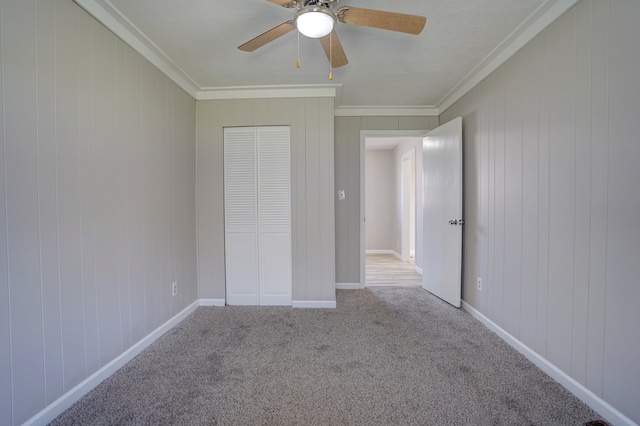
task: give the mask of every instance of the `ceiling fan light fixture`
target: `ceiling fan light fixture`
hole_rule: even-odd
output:
[[[314,6],[307,6],[298,11],[295,16],[295,24],[300,33],[311,38],[321,38],[331,33],[336,22],[336,18],[334,13],[326,7],[312,5]]]

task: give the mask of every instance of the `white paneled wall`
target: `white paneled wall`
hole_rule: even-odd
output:
[[[197,299],[195,241],[195,101],[134,51],[69,0],[43,1],[0,0],[0,361],[0,424],[19,424],[29,419]],[[179,282],[179,296],[171,297],[170,284]]]
[[[366,250],[394,250],[399,254],[401,249],[395,245],[398,241],[396,233],[392,233],[395,222],[397,202],[396,198],[394,159],[393,150],[366,150],[365,155],[366,166],[365,171],[365,210],[367,219],[365,224],[366,232],[365,238]]]
[[[640,216],[638,111],[640,107],[640,24],[640,2],[633,0],[582,0],[441,116],[442,124],[459,115],[463,116],[465,147],[465,198],[464,299],[499,326],[634,421],[640,423],[640,371],[638,367],[640,311],[637,304],[640,299]],[[482,293],[475,290],[476,276],[485,279]]]
[[[334,161],[333,126],[334,98],[283,98],[279,99],[250,99],[197,101],[197,202],[198,224],[198,278],[200,299],[225,300],[225,264],[224,241],[223,128],[238,126],[256,126],[287,125],[291,127],[291,210],[293,298],[293,306],[300,306],[297,301],[306,306],[333,306],[335,302],[335,268]]]
[[[346,199],[336,203],[335,224],[336,282],[343,284],[359,283],[365,278],[360,276],[360,169],[360,132],[364,130],[430,130],[439,126],[439,117],[411,116],[401,116],[381,117],[375,116],[365,117],[341,116],[335,118],[335,190],[344,189],[347,195]]]

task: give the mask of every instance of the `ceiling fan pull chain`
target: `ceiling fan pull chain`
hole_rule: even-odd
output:
[[[329,79],[331,82],[333,78],[332,73],[332,33],[333,31],[329,33],[329,56],[329,66],[330,70],[329,75]]]
[[[297,59],[296,66],[299,70],[300,66],[300,58],[299,60],[300,52],[300,33],[301,32],[297,31]]]
[[[299,70],[300,66],[300,58],[299,60],[300,52],[300,33],[301,32],[297,31],[297,59],[296,66]]]

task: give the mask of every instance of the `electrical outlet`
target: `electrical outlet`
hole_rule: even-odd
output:
[[[178,293],[178,284],[177,282],[173,282],[172,285],[172,297],[175,297]]]
[[[477,279],[477,289],[478,291],[482,291],[482,286],[483,288],[482,283],[483,285],[482,280],[482,279],[483,278],[479,277]]]

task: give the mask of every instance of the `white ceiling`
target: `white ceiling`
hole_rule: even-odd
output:
[[[337,31],[349,61],[346,66],[333,70],[333,81],[328,80],[329,64],[318,40],[300,37],[300,69],[296,69],[297,47],[297,31],[292,32],[250,53],[238,50],[237,46],[281,23],[292,18],[294,11],[263,0],[75,0],[83,7],[123,39],[150,59],[185,89],[199,99],[214,98],[220,94],[249,89],[327,87],[336,89],[336,107],[383,107],[394,106],[432,108],[436,114],[459,93],[478,81],[576,1],[568,0],[340,0],[339,7],[343,5],[427,16],[426,29],[418,36],[339,23]]]

